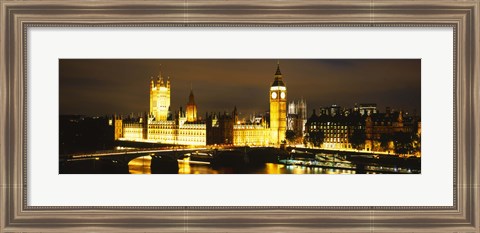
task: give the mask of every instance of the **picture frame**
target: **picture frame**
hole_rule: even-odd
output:
[[[0,232],[91,232],[305,232],[480,232],[480,217],[479,168],[480,154],[479,97],[480,45],[479,14],[479,0],[455,1],[451,0],[441,1],[290,1],[157,1],[24,1],[2,0],[0,4],[1,15],[0,80],[2,110],[0,114],[0,180],[1,184],[0,201]],[[208,206],[158,207],[106,206],[36,207],[27,205],[26,157],[27,153],[27,75],[26,70],[27,28],[36,26],[51,27],[143,27],[154,26],[177,27],[301,27],[305,26],[334,27],[454,27],[454,39],[455,112],[454,151],[454,204],[450,207],[349,206],[314,207],[256,206]]]

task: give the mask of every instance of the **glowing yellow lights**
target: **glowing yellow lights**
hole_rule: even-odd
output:
[[[192,170],[190,164],[190,158],[188,157],[181,160],[179,160],[179,174],[191,174]]]
[[[270,103],[270,126],[271,132],[270,137],[270,141],[272,144],[279,145],[285,138],[285,132],[287,128],[287,122],[286,115],[287,109],[286,96],[286,87],[285,89],[280,91],[279,94],[275,91],[271,91],[271,96]],[[271,90],[274,88],[275,87],[271,87]]]
[[[172,115],[169,110],[171,102],[171,89],[169,77],[165,80],[160,73],[157,81],[152,77],[150,84],[150,106],[148,115],[143,116],[140,120],[133,122],[122,122],[122,119],[116,117],[114,121],[109,121],[110,125],[115,125],[115,140],[133,141],[142,142],[153,142],[176,145],[199,146],[205,146],[207,143],[207,124],[197,117],[197,105],[195,104],[193,91],[191,90],[185,113],[181,111],[176,115]],[[240,146],[276,146],[281,144],[285,139],[285,134],[287,127],[287,106],[286,108],[287,91],[286,87],[281,79],[281,74],[278,69],[275,78],[276,82],[270,88],[270,118],[269,122],[264,120],[250,124],[248,120],[238,120],[238,115],[235,116],[229,124],[233,123],[233,128],[228,127],[226,130],[234,132],[228,132],[229,138],[225,143]],[[217,122],[217,118],[211,122],[214,126]]]
[[[151,161],[152,157],[149,155],[147,156],[143,156],[136,158],[132,160],[128,163],[129,171],[130,174],[151,174]]]
[[[150,114],[158,121],[163,121],[167,120],[168,114],[168,110],[170,106],[170,81],[164,82],[160,74],[159,79],[156,83],[152,80],[151,84],[150,93]]]
[[[276,99],[277,97],[277,93],[276,92],[272,92],[271,95],[272,99]]]
[[[286,90],[286,87],[284,86],[274,86],[270,88],[271,91],[276,90]]]

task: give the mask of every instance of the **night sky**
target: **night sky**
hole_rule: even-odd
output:
[[[59,64],[59,98],[60,114],[73,114],[95,116],[147,112],[149,108],[149,83],[152,76],[156,77],[161,69],[163,76],[171,76],[171,108],[173,112],[186,105],[191,85],[193,89],[200,117],[204,117],[206,112],[231,111],[236,106],[241,114],[262,113],[269,109],[269,88],[274,79],[277,63],[276,59],[161,59],[60,59]],[[288,101],[306,99],[309,115],[314,109],[335,104],[345,107],[353,107],[355,103],[376,103],[381,112],[385,112],[385,107],[412,112],[416,110],[420,115],[421,99],[421,59],[384,59],[380,60],[364,59],[349,60],[343,59],[279,59],[280,67],[288,93]]]

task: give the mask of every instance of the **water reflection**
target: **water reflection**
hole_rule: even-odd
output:
[[[143,157],[139,157],[130,161],[128,165],[130,174],[151,174],[151,156],[141,156]]]
[[[216,167],[206,162],[192,161],[188,157],[178,161],[179,168],[178,173],[181,174],[355,174],[354,170],[339,169],[315,167],[269,163],[252,167]],[[151,174],[151,156],[143,156],[132,160],[128,165],[130,174]]]

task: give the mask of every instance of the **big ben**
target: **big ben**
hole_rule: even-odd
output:
[[[270,143],[277,145],[281,144],[285,139],[285,135],[287,124],[287,117],[286,119],[287,111],[287,90],[285,85],[282,79],[282,75],[280,70],[279,63],[277,63],[277,68],[276,72],[274,76],[274,81],[271,86],[269,94],[270,104]]]

